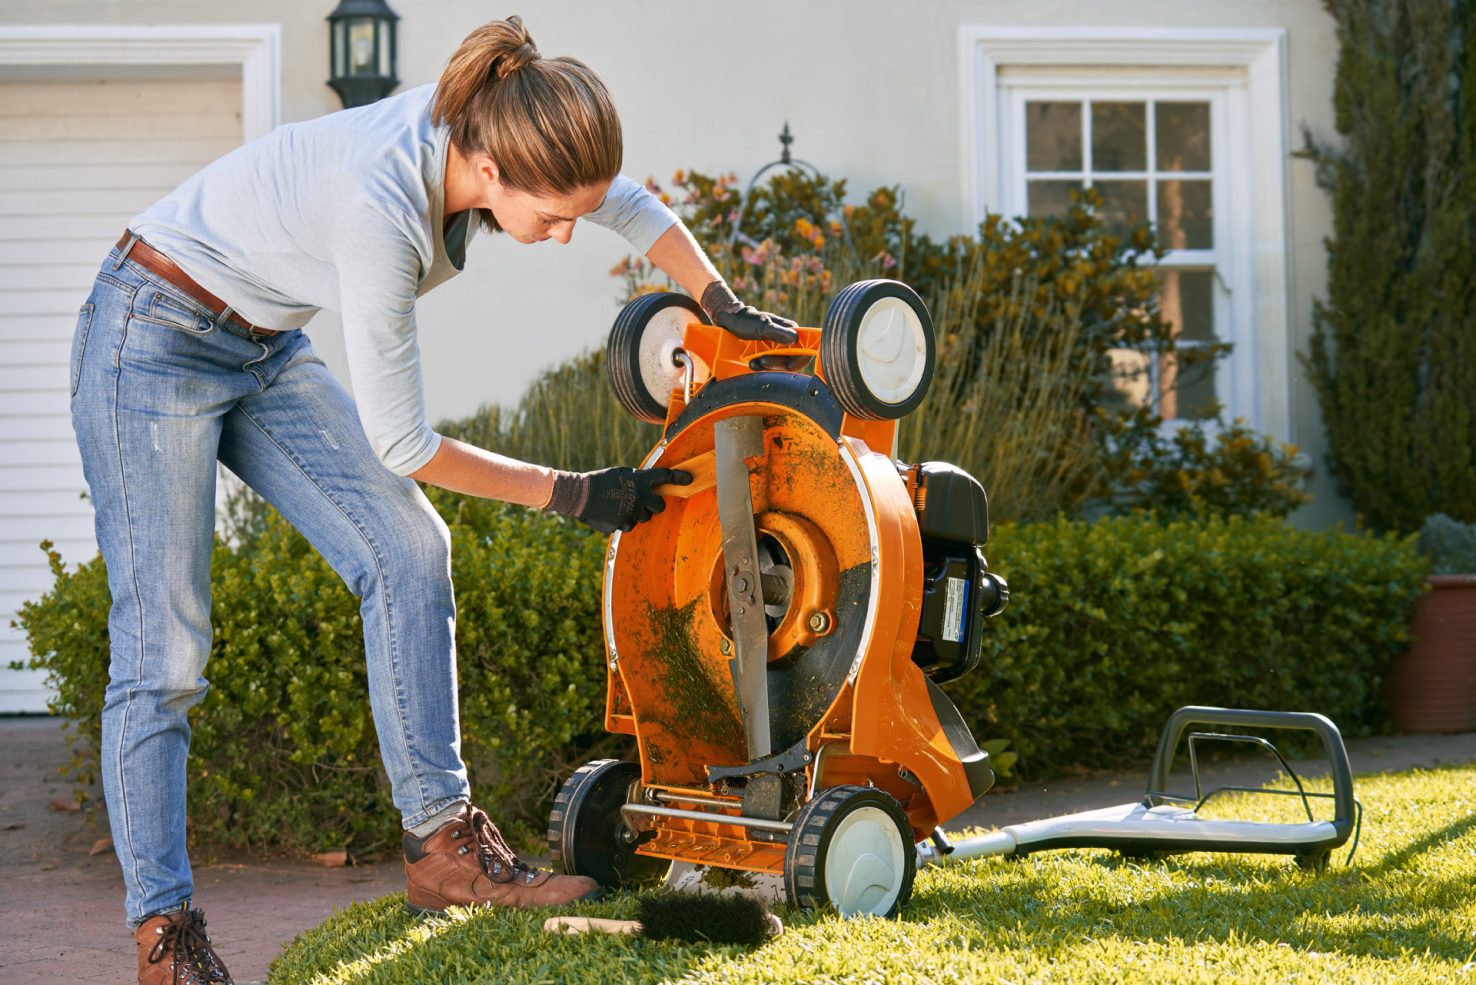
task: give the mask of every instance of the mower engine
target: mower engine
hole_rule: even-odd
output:
[[[1008,601],[1008,586],[1002,578],[989,572],[982,550],[988,539],[988,507],[985,492],[976,479],[951,464],[934,462],[916,465],[904,473],[916,502],[924,561],[924,600],[913,661],[935,682],[949,681],[975,669],[981,651],[984,620],[1002,612]]]

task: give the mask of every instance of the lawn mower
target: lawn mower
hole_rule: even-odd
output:
[[[995,781],[989,759],[940,685],[977,666],[987,619],[1006,608],[1009,587],[985,562],[989,522],[986,492],[976,479],[946,462],[902,463],[895,459],[897,422],[924,400],[938,359],[931,319],[918,294],[899,281],[871,280],[849,285],[833,299],[820,329],[801,327],[794,345],[744,341],[710,324],[698,304],[675,292],[640,295],[621,310],[606,346],[608,378],[623,409],[664,429],[643,465],[690,472],[691,485],[663,487],[668,508],[648,522],[611,536],[604,566],[603,617],[607,673],[606,729],[634,737],[639,761],[597,760],[577,769],[556,795],[547,836],[555,866],[614,887],[661,880],[682,889],[694,881],[775,895],[800,908],[830,905],[843,914],[891,915],[906,902],[919,864],[1092,844],[1134,853],[1215,850],[1286,852],[1316,863],[1349,837],[1353,787],[1340,737],[1326,718],[1282,713],[1183,709],[1166,729],[1148,799],[1125,809],[1036,822],[954,844],[940,826],[971,806]],[[1165,791],[1174,748],[1190,723],[1312,728],[1334,761],[1337,819],[1300,825],[1198,820],[1198,803]],[[1242,737],[1193,733],[1189,752],[1205,739]]]

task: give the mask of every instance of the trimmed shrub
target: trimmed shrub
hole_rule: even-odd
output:
[[[1011,606],[989,626],[979,669],[948,687],[978,736],[1006,738],[1019,753],[1022,776],[1050,775],[1074,768],[1116,768],[1149,761],[1158,733],[1172,710],[1190,704],[1319,712],[1328,716],[1347,734],[1365,734],[1383,725],[1379,688],[1388,663],[1403,647],[1412,606],[1422,589],[1425,566],[1411,539],[1297,530],[1269,517],[1164,521],[1141,514],[1089,523],[1067,520],[998,528],[987,556],[1011,584]]]
[[[189,811],[195,839],[218,846],[305,853],[342,846],[360,854],[397,846],[399,823],[380,764],[370,709],[357,601],[314,549],[272,510],[257,519],[249,547],[217,542],[212,561],[214,644],[206,671],[212,689],[192,715]],[[603,542],[565,520],[513,507],[432,492],[453,535],[453,573],[457,586],[460,699],[463,746],[477,797],[514,833],[530,840],[542,831],[547,803],[567,772],[613,742],[603,734],[604,672],[598,608]],[[45,597],[22,607],[19,623],[29,639],[33,668],[45,669],[59,697],[53,709],[74,721],[72,776],[82,784],[95,780],[107,662],[107,577],[100,557],[69,571],[51,550],[55,585]]]
[[[1089,523],[1065,520],[999,528],[989,556],[1012,583],[1012,606],[988,627],[980,669],[948,687],[980,740],[1004,740],[1020,754],[1019,773],[1036,777],[1145,761],[1167,714],[1184,703],[1321,711],[1349,734],[1365,734],[1383,723],[1378,694],[1385,665],[1400,648],[1426,566],[1411,541],[1296,530],[1269,518],[1162,521],[1138,515]],[[361,855],[393,846],[399,829],[379,763],[369,706],[356,601],[318,555],[274,513],[267,513],[250,549],[218,544],[214,554],[215,642],[208,674],[213,688],[192,719],[190,811],[195,839],[218,845],[295,853],[343,847]],[[604,675],[598,606],[604,540],[562,520],[508,506],[433,493],[452,530],[457,599],[462,731],[475,794],[514,835],[533,845],[556,787],[580,762],[619,751],[620,741],[603,733]],[[22,608],[21,624],[59,696],[55,710],[75,722],[73,777],[93,780],[106,664],[107,585],[100,559],[68,571],[52,551],[56,582],[50,594]]]

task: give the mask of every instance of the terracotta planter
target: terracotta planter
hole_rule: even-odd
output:
[[[1417,603],[1411,625],[1410,649],[1396,658],[1390,669],[1388,692],[1394,717],[1401,731],[1415,733],[1462,732],[1476,730],[1476,574],[1466,575],[1432,575],[1426,580],[1430,589]]]

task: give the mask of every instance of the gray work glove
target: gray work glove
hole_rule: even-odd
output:
[[[693,477],[687,472],[665,468],[637,469],[617,467],[586,473],[555,471],[552,496],[546,508],[571,517],[598,531],[608,534],[618,529],[626,533],[665,509],[665,501],[653,487],[667,484],[688,485]]]
[[[709,314],[713,323],[741,339],[752,341],[759,340],[794,345],[798,339],[795,322],[741,303],[724,281],[718,280],[711,283],[704,291],[700,300],[701,307]]]

